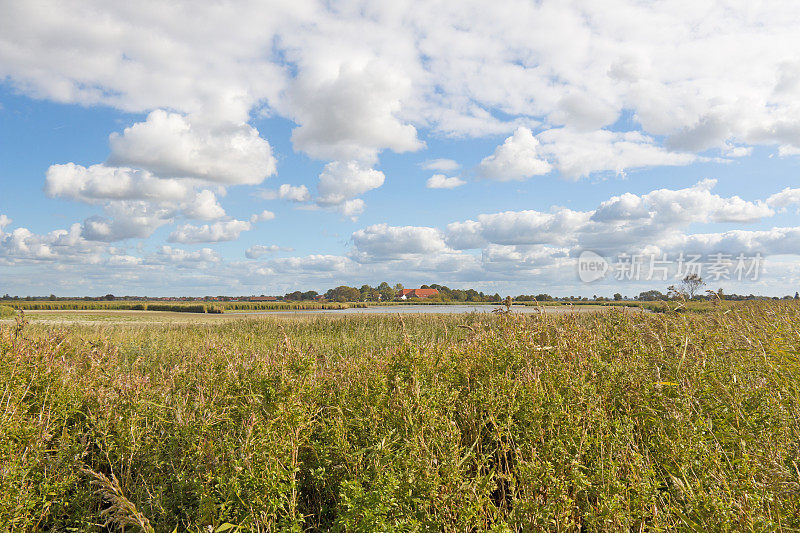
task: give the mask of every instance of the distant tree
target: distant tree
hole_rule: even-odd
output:
[[[620,293],[616,293],[613,295],[613,299],[616,301],[619,301],[623,299],[623,297]]]
[[[302,300],[312,300],[318,296],[318,295],[317,291],[311,290],[302,293]]]
[[[467,300],[467,295],[465,291],[457,289],[451,291],[451,295],[452,299],[456,301],[463,302]]]
[[[661,292],[657,290],[651,290],[649,291],[645,291],[640,293],[637,299],[641,301],[654,301],[666,299],[668,295],[666,295]]]
[[[404,288],[403,284],[401,283],[396,283],[394,287],[395,291],[399,292],[403,290]]]
[[[349,302],[360,301],[361,293],[359,290],[353,287],[344,286],[340,286],[330,290],[326,294],[327,299],[339,302]]]
[[[377,288],[377,290],[380,295],[380,299],[384,301],[392,300],[396,296],[397,292],[386,282],[382,282]]]
[[[800,293],[796,292],[794,296],[794,299],[800,299]]]
[[[675,293],[689,299],[693,299],[697,293],[705,284],[701,277],[697,274],[693,273],[682,279],[677,287],[671,286],[670,291],[671,293]]]
[[[54,301],[56,300],[56,296],[54,294],[50,294],[49,299],[50,301]]]

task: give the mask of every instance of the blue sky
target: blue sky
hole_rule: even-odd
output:
[[[200,4],[196,8],[85,2],[71,8],[56,2],[5,6],[0,26],[0,294],[278,294],[297,289],[323,290],[339,284],[436,283],[502,293],[609,294],[664,288],[673,280],[615,280],[614,265],[620,254],[666,257],[674,263],[681,253],[698,252],[708,268],[713,254],[764,258],[758,280],[706,279],[729,292],[790,295],[800,287],[797,257],[800,252],[800,189],[794,188],[800,160],[800,63],[797,59],[799,11],[786,1],[760,5],[666,2],[651,7],[623,1],[585,7],[561,2],[432,3],[302,2],[276,7]],[[578,256],[588,249],[606,257],[612,267],[606,277],[587,285],[577,276]]]

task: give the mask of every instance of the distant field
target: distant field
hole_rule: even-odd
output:
[[[532,531],[798,531],[800,520],[800,306],[793,302],[727,303],[693,312],[642,313],[611,309],[578,313],[511,314],[252,317],[103,310],[78,312],[31,311],[29,325],[6,319],[0,327],[0,530],[108,531],[102,524],[124,531]],[[37,316],[99,316],[97,323],[58,324]]]
[[[340,309],[352,307],[363,307],[367,304],[359,302],[355,303],[324,302],[203,302],[159,301],[89,301],[77,300],[43,301],[5,300],[1,304],[15,309],[32,310],[97,310],[160,311],[202,313],[221,313],[227,310],[250,311],[280,310],[323,309]]]

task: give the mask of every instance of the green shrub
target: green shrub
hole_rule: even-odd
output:
[[[125,520],[154,530],[467,531],[796,531],[800,526],[800,425],[799,305],[794,303],[736,305],[703,313],[642,313],[613,308],[594,313],[427,316],[370,316],[234,319],[199,325],[73,327],[59,330],[49,326],[0,326],[0,519],[7,530],[100,531],[109,517],[120,530]]]

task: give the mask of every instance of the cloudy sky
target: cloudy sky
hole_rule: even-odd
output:
[[[458,1],[127,2],[103,0],[0,0],[0,294],[267,294],[361,283],[438,283],[502,293],[606,294],[665,288],[668,282],[606,278],[587,286],[577,278],[576,256],[588,249],[610,259],[649,253],[671,261],[682,253],[764,256],[764,270],[757,280],[715,279],[712,283],[738,293],[785,294],[800,289],[800,31],[800,9],[794,1]]]

